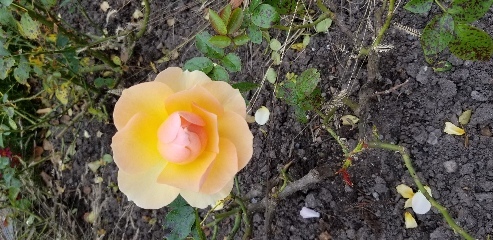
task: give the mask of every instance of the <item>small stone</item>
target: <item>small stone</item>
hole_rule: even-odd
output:
[[[444,166],[447,173],[452,173],[456,171],[458,167],[456,162],[452,160],[448,161],[447,161],[443,163],[443,167]]]
[[[472,91],[471,94],[471,98],[477,101],[483,102],[488,100],[488,97],[487,97],[483,94],[477,91]]]
[[[311,208],[313,209],[317,207],[317,201],[313,193],[311,193],[307,195],[305,199],[305,203],[306,207]]]
[[[491,130],[488,126],[484,126],[486,127],[482,127],[480,131],[481,135],[484,136],[489,137],[493,136],[493,134]]]
[[[419,72],[416,77],[416,80],[422,84],[427,84],[429,82],[429,78],[431,74],[431,69],[426,66],[424,66],[420,68]]]
[[[427,143],[431,145],[436,145],[438,142],[438,137],[434,134],[436,133],[432,132],[428,135],[428,138]]]
[[[89,195],[91,192],[92,191],[90,187],[88,186],[84,186],[83,188],[83,192],[84,194]]]

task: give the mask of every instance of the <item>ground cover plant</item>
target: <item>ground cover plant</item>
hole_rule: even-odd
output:
[[[2,107],[1,158],[4,235],[30,239],[52,239],[57,236],[67,239],[258,239],[398,239],[489,238],[491,231],[493,153],[492,126],[492,1],[318,1],[273,0],[231,1],[125,1],[84,2],[67,0],[59,2],[2,1],[0,19],[2,23]]]

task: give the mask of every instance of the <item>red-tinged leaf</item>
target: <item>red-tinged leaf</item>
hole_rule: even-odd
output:
[[[227,34],[227,30],[225,22],[222,19],[214,10],[210,9],[209,10],[209,20],[211,24],[211,25],[217,33],[221,35],[225,35]]]
[[[227,25],[230,19],[232,11],[232,8],[230,4],[227,4],[219,13],[219,15],[226,25]]]
[[[241,26],[243,21],[243,16],[244,18],[243,12],[241,8],[237,8],[232,12],[231,17],[227,26],[227,30],[228,34],[231,34],[237,31]]]
[[[345,168],[343,168],[336,172],[339,174],[340,174],[343,180],[347,185],[352,187],[353,185],[353,183],[351,181],[350,176],[349,174]]]
[[[230,5],[233,7],[231,8],[235,8],[239,7],[244,0],[231,0],[230,3]]]

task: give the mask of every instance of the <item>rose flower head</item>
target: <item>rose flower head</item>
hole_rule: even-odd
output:
[[[213,81],[202,72],[198,71],[188,72],[176,67],[171,67],[159,73],[154,81],[141,83],[124,90],[116,104],[113,115],[117,132],[112,139],[112,146],[114,160],[118,167],[118,186],[125,195],[139,207],[147,209],[158,209],[171,203],[179,194],[193,207],[203,208],[212,205],[228,196],[233,186],[234,177],[251,159],[253,151],[253,138],[246,121],[246,104],[239,91],[232,88],[227,82]]]

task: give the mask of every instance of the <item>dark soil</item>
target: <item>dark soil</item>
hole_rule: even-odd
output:
[[[462,61],[446,52],[444,56],[453,64],[452,71],[436,74],[425,62],[418,38],[392,27],[385,35],[384,43],[395,47],[359,65],[353,79],[353,100],[368,99],[360,103],[363,109],[359,114],[343,107],[336,114],[336,119],[345,114],[358,114],[364,123],[359,128],[376,126],[383,141],[399,144],[408,148],[419,176],[432,189],[433,197],[447,208],[458,224],[477,238],[485,239],[493,233],[493,61],[481,62]],[[354,186],[349,188],[339,176],[335,175],[279,201],[273,213],[270,228],[264,228],[264,210],[252,215],[253,239],[405,239],[461,239],[447,224],[435,209],[424,215],[417,215],[418,229],[404,229],[404,201],[394,188],[402,182],[416,189],[398,153],[382,150],[365,150],[355,161],[349,170]],[[154,211],[138,208],[121,193],[110,187],[116,184],[116,164],[105,165],[95,175],[86,165],[111,152],[111,138],[116,130],[111,122],[104,123],[88,118],[75,125],[76,131],[66,133],[65,146],[75,140],[76,152],[67,163],[71,168],[60,172],[58,180],[65,189],[59,201],[74,213],[67,225],[78,239],[93,239],[105,231],[103,239],[163,239],[167,231],[162,227],[167,208]],[[291,107],[275,97],[273,85],[266,82],[253,106],[254,110],[263,105],[271,109],[271,117],[268,123],[260,128],[256,123],[250,125],[254,137],[254,155],[251,161],[239,175],[242,194],[260,189],[247,203],[257,203],[270,193],[273,186],[269,181],[278,178],[280,168],[293,161],[288,173],[293,180],[301,178],[314,168],[328,165],[331,172],[336,172],[344,159],[339,145],[321,126],[319,119],[314,118],[307,124],[298,122]],[[138,41],[120,87],[128,87],[140,82],[149,81],[156,75],[149,65],[163,56],[161,49],[173,49],[196,33],[205,23],[200,3],[193,1],[152,1],[150,25],[144,37]],[[289,72],[300,73],[311,66],[320,70],[322,78],[321,87],[327,102],[333,96],[331,89],[339,90],[349,82],[348,73],[355,72],[345,68],[351,54],[358,50],[357,42],[341,31],[335,23],[327,33],[314,35],[307,49],[301,52],[286,50],[282,65],[275,67],[280,77]],[[379,8],[369,1],[352,2],[331,0],[329,5],[349,29],[367,44],[375,34],[375,12]],[[268,54],[264,56],[265,39],[262,46],[248,45],[238,49],[243,65],[242,72],[231,75],[232,82],[249,81],[259,83],[268,67]],[[119,11],[108,21],[107,29],[112,35],[118,26],[124,27],[130,22],[133,11],[141,7],[139,1],[124,1],[110,0],[108,4]],[[443,130],[446,121],[457,122],[458,115],[467,109],[473,110],[471,121],[466,127],[469,146],[464,147],[464,137],[445,134]],[[422,30],[431,16],[414,15],[404,10],[401,2],[392,21]],[[185,61],[200,54],[191,41],[178,51],[179,58],[156,66],[159,71],[172,66],[182,66]],[[106,14],[99,10],[99,1],[82,1],[83,6],[98,26],[105,27]],[[353,147],[358,142],[360,129],[337,124],[330,126]],[[85,19],[74,13],[66,15],[61,16],[84,31],[99,34]],[[491,10],[475,25],[493,35],[493,14]],[[373,92],[386,90],[406,81],[406,85],[390,93],[370,98],[362,98],[362,92]],[[303,219],[298,212],[305,206],[322,213],[320,218]],[[99,211],[97,222],[92,225],[82,220],[84,212]],[[233,219],[221,225],[220,238],[229,232]],[[112,95],[105,103],[109,114],[118,97]],[[281,40],[286,39],[286,34],[272,31],[271,35]],[[225,1],[216,1],[207,7],[217,9]],[[367,64],[377,63],[376,70],[368,70]],[[103,183],[95,184],[94,177],[102,177]],[[175,25],[169,26],[165,21],[175,18]],[[250,101],[253,92],[245,95]],[[90,134],[89,138],[84,137],[84,130]],[[240,238],[243,228],[236,238]]]

